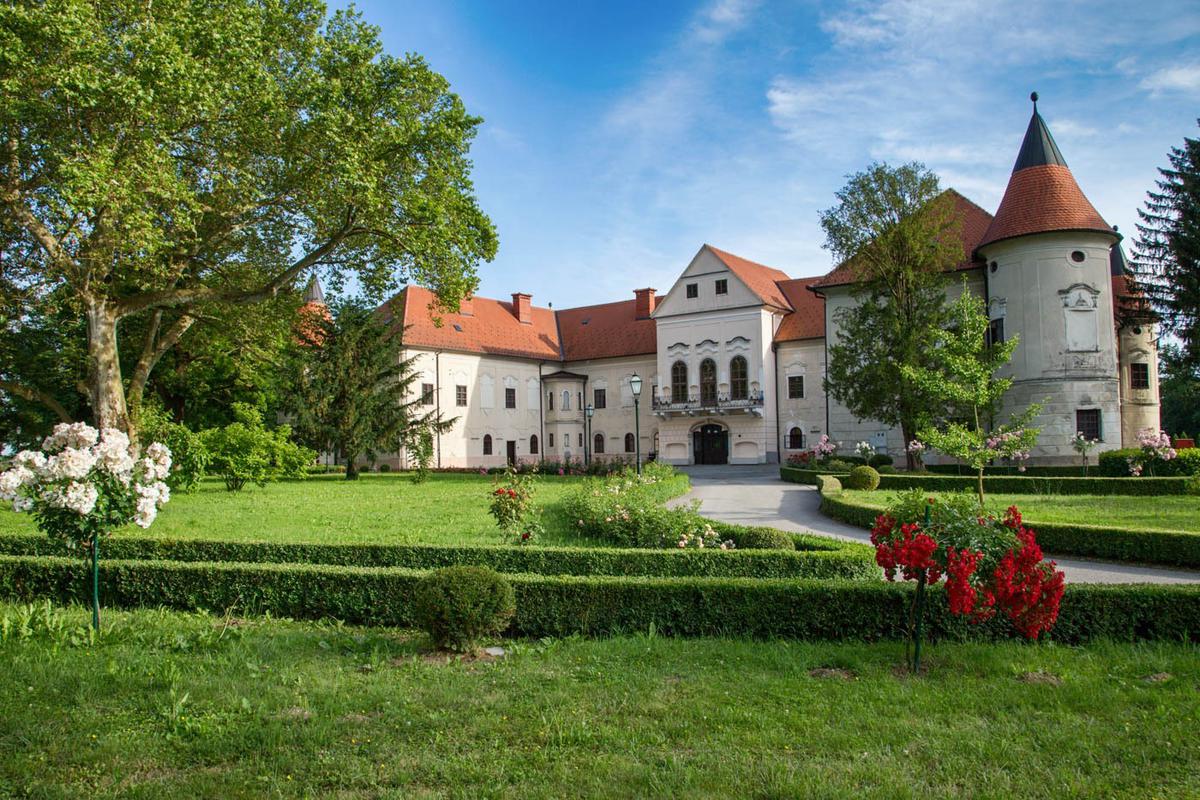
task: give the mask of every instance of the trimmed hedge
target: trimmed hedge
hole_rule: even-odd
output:
[[[1184,477],[1142,478],[1087,478],[984,475],[985,492],[1024,494],[1098,495],[1162,496],[1167,495],[1184,495],[1190,493],[1189,479]],[[900,490],[918,488],[932,492],[974,490],[976,486],[976,477],[926,474],[896,473],[880,475],[879,490]],[[780,468],[781,480],[818,486],[818,478],[823,475],[833,474],[844,480],[847,473],[829,473],[785,467]]]
[[[1036,531],[1038,542],[1047,552],[1058,555],[1088,557],[1161,565],[1200,568],[1200,534],[1155,530],[1137,531],[1112,527],[1043,522],[1026,518],[1028,525]],[[822,490],[820,510],[829,517],[870,530],[880,509],[860,504],[840,494],[840,490]]]
[[[1177,451],[1176,458],[1169,461],[1155,459],[1148,464],[1141,479],[1151,476],[1158,477],[1183,476],[1200,476],[1200,448],[1189,448]],[[1126,448],[1101,453],[1098,460],[1098,470],[1101,475],[1113,477],[1122,477],[1129,476],[1128,458],[1142,459],[1143,454],[1141,448]]]
[[[685,576],[789,578],[807,577],[817,579],[875,577],[873,553],[865,546],[814,537],[793,537],[798,551],[772,550],[621,549],[615,548],[409,545],[290,544],[196,540],[173,540],[115,536],[101,543],[101,559],[196,562],[287,563],[400,568],[424,570],[457,565],[487,566],[504,573],[526,573],[570,575]],[[41,535],[4,535],[0,537],[0,554],[23,556],[68,556],[72,553],[60,542]],[[714,528],[726,535],[737,535],[738,526],[713,522]]]
[[[828,475],[835,475],[843,478],[848,475],[848,471],[840,471],[834,472],[823,470],[806,469],[789,466],[781,466],[780,471],[781,479],[790,482],[818,486],[818,477]]]
[[[913,585],[900,583],[786,580],[508,575],[516,595],[517,611],[512,630],[524,636],[606,635],[655,629],[660,634],[682,636],[732,635],[765,638],[872,640],[903,638]],[[335,618],[352,624],[413,625],[412,597],[422,573],[414,570],[311,565],[141,561],[110,561],[101,563],[102,602],[109,607],[162,606],[180,609],[227,610],[306,619]],[[1158,639],[1200,641],[1200,586],[1086,585],[1068,585],[1058,624],[1048,637],[1068,644],[1099,638],[1122,640]],[[25,601],[46,598],[62,602],[83,602],[89,588],[87,565],[80,559],[0,556],[0,597]],[[927,630],[932,638],[975,639],[1010,637],[1016,634],[1005,624],[974,626],[949,615],[942,589],[935,586],[928,595]]]

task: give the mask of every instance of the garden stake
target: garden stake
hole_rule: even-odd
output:
[[[100,629],[99,606],[98,583],[98,561],[99,539],[99,531],[93,533],[92,546],[92,594],[93,628],[98,635]]]
[[[919,675],[921,653],[922,633],[926,578],[926,573],[923,569],[918,577],[915,601],[914,646],[913,673]],[[931,523],[931,507],[926,503],[924,522],[924,529],[928,530]]]

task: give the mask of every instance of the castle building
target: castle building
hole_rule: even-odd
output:
[[[826,346],[838,340],[837,310],[855,302],[853,278],[845,264],[819,277],[799,278],[705,244],[662,297],[652,288],[636,289],[628,300],[561,310],[535,306],[529,293],[513,293],[509,302],[473,296],[452,313],[435,312],[431,291],[410,285],[382,308],[403,328],[406,354],[415,358],[414,392],[454,425],[435,440],[435,461],[439,467],[491,467],[513,462],[651,457],[674,464],[773,463],[808,449],[824,433],[848,449],[863,440],[901,460],[905,447],[900,431],[870,420],[859,420],[824,392]],[[1001,413],[1042,402],[1039,442],[1031,463],[1074,463],[1078,457],[1070,445],[1077,431],[1100,441],[1099,451],[1131,445],[1140,429],[1159,425],[1156,335],[1153,318],[1139,312],[1127,282],[1120,237],[1083,195],[1038,110],[1034,110],[1004,196],[994,216],[951,189],[966,259],[955,267],[970,291],[986,299],[994,339],[1019,336],[1020,343],[1006,372],[1015,380]],[[409,466],[406,452],[383,457],[395,468]],[[635,400],[635,375],[644,387]],[[956,280],[947,292],[962,291]]]

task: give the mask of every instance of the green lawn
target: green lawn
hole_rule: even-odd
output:
[[[94,797],[745,797],[1195,797],[1200,795],[1200,651],[1186,645],[935,645],[928,650],[929,674],[918,678],[896,672],[903,646],[631,638],[508,643],[513,653],[503,661],[447,664],[421,655],[421,637],[398,631],[146,611],[107,613],[105,639],[92,647],[70,645],[71,629],[85,621],[86,611],[73,607],[35,625],[34,639],[0,644],[0,797]],[[809,674],[826,666],[849,671],[849,679]],[[15,606],[0,604],[0,627],[15,615]]]
[[[1200,533],[1200,496],[1124,496],[987,494],[986,498],[987,506],[1001,512],[1010,505],[1018,505],[1027,523],[1035,526],[1038,521],[1149,530],[1166,530]],[[847,491],[846,495],[856,503],[884,507],[895,493],[886,491]]]
[[[206,480],[194,494],[175,493],[152,526],[144,531],[133,526],[119,533],[178,539],[232,539],[276,542],[359,543],[500,544],[499,530],[488,511],[492,478],[476,474],[432,474],[426,483],[415,486],[404,474],[364,475],[357,481],[347,481],[340,476],[319,476],[300,481],[286,481],[230,493],[218,480]],[[538,479],[535,500],[545,511],[546,534],[540,542],[544,544],[580,544],[558,509],[559,501],[582,479],[547,476]],[[5,511],[0,512],[0,533],[36,533],[31,516]],[[680,492],[685,488],[686,477],[680,475]]]

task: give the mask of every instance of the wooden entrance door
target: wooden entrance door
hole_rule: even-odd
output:
[[[694,460],[696,464],[728,464],[728,431],[717,424],[708,424],[693,432]]]
[[[516,446],[517,444],[515,440],[508,440],[506,443],[506,447],[507,463],[510,465],[515,465],[517,461]]]

